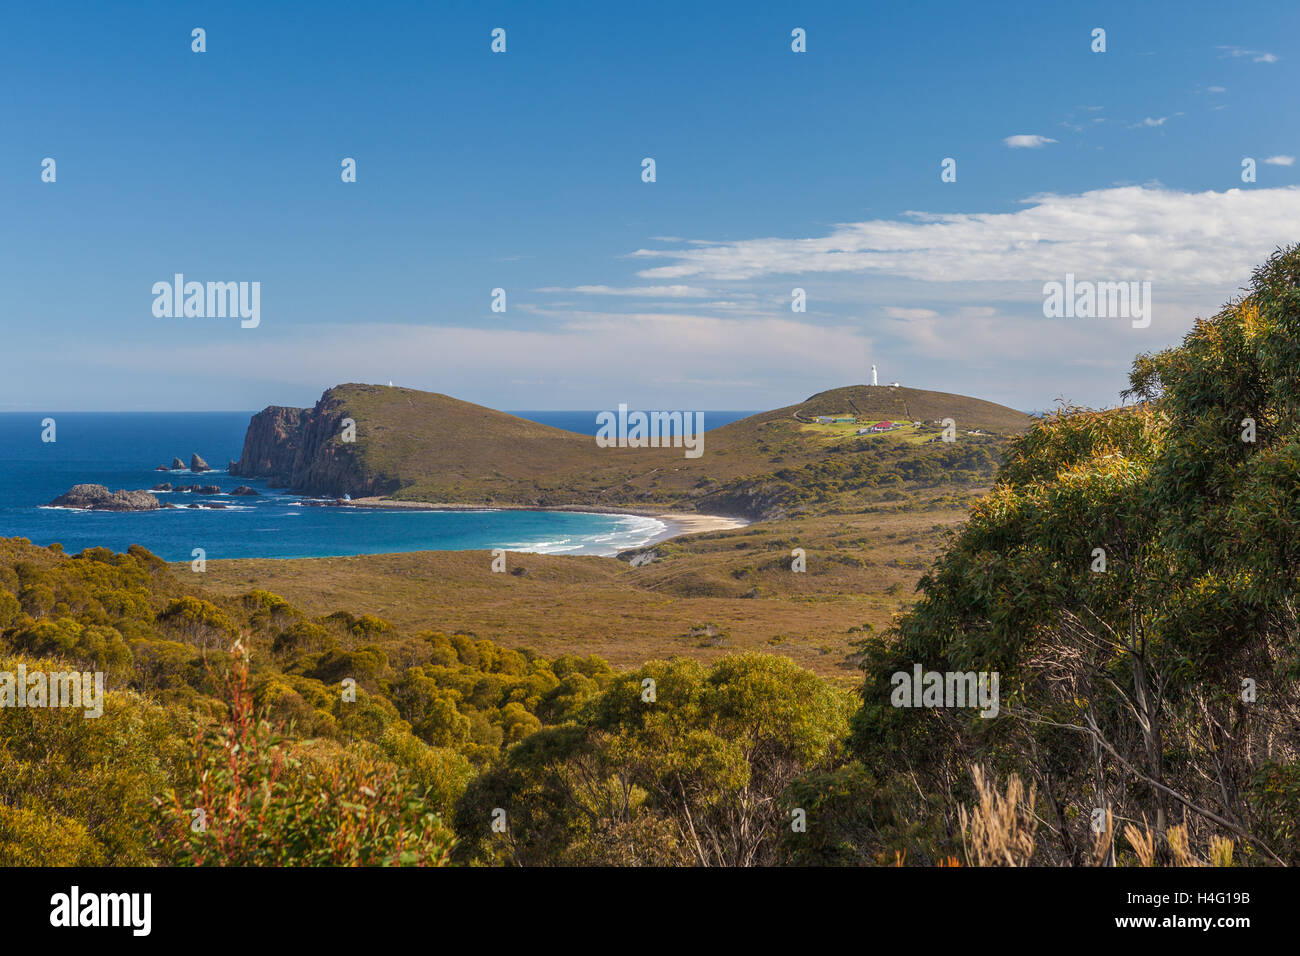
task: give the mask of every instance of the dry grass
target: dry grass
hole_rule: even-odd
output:
[[[204,588],[233,596],[258,587],[278,594],[312,615],[342,610],[380,615],[407,632],[431,629],[469,633],[513,647],[528,647],[546,655],[595,653],[619,667],[637,666],[648,659],[678,655],[710,660],[741,650],[781,653],[824,676],[850,685],[861,678],[852,658],[853,643],[864,635],[864,626],[880,631],[914,600],[916,581],[940,551],[944,531],[964,519],[965,509],[949,506],[930,511],[820,516],[754,524],[742,529],[687,536],[654,547],[659,559],[638,569],[614,558],[509,553],[506,574],[490,572],[491,556],[487,551],[411,553],[314,559],[209,561]],[[799,546],[807,552],[807,573],[791,572],[791,550]],[[177,564],[177,571],[188,575],[188,564]]]
[[[1231,838],[1220,835],[1214,835],[1210,837],[1205,858],[1197,857],[1192,848],[1187,826],[1182,824],[1168,827],[1163,844],[1167,851],[1163,856],[1160,852],[1161,843],[1157,833],[1144,821],[1140,827],[1129,823],[1125,828],[1125,837],[1136,857],[1139,866],[1146,867],[1165,865],[1177,867],[1229,867],[1233,865],[1235,843]]]
[[[978,797],[978,805],[968,812],[964,806],[959,808],[959,817],[963,835],[963,842],[969,863],[976,866],[1028,866],[1035,849],[1035,832],[1037,821],[1035,815],[1036,787],[1031,786],[1027,793],[1018,775],[1008,777],[1005,794],[1000,793],[992,782],[986,779],[983,768],[977,765],[972,768],[973,781]]]

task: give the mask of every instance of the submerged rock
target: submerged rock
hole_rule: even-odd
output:
[[[112,493],[105,486],[96,484],[79,484],[74,486],[66,493],[53,500],[50,505],[88,510],[98,510],[123,512],[157,510],[162,507],[158,499],[148,492],[120,490]]]
[[[231,491],[229,494],[233,496],[258,496],[261,494],[258,491],[248,486],[239,486]]]
[[[154,486],[149,490],[156,492],[169,492],[173,490],[173,486],[168,482],[165,482]]]

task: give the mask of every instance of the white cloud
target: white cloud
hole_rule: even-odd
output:
[[[1300,187],[1189,193],[1145,186],[1123,186],[1070,195],[1048,194],[1025,200],[1023,209],[1006,213],[906,213],[899,219],[837,224],[827,236],[800,239],[762,238],[728,242],[696,242],[682,249],[637,250],[635,257],[671,260],[670,264],[644,269],[639,275],[657,280],[699,277],[717,280],[744,280],[767,275],[796,275],[808,273],[863,273],[943,283],[990,280],[1032,282],[1072,273],[1103,278],[1147,278],[1169,285],[1236,288],[1276,247],[1300,240]]]
[[[910,321],[936,318],[939,313],[931,309],[888,306],[884,308],[885,314],[890,318]]]
[[[821,325],[782,317],[729,318],[692,314],[577,312],[539,329],[416,325],[368,321],[354,326],[332,324],[293,327],[292,334],[277,335],[265,320],[256,349],[240,341],[208,341],[203,345],[204,371],[215,379],[269,381],[317,392],[337,382],[390,380],[475,401],[500,402],[503,382],[545,382],[548,401],[579,403],[568,407],[606,407],[606,403],[629,399],[631,389],[656,401],[669,403],[682,383],[702,382],[763,390],[794,375],[805,377],[797,389],[806,390],[809,381],[842,384],[861,381],[873,338],[858,324]],[[135,375],[177,365],[177,347],[164,343],[135,344],[70,351],[59,359]],[[454,356],[454,363],[430,362],[430,356]]]
[[[1011,148],[1040,148],[1047,144],[1059,142],[1054,139],[1035,134],[1019,134],[1006,137],[1003,141],[1005,145]]]
[[[1163,125],[1167,121],[1168,117],[1161,117],[1157,119],[1150,117],[1146,117],[1139,125],[1147,127],[1158,127]]]
[[[646,298],[705,298],[714,294],[711,290],[683,285],[646,286],[634,287],[617,287],[605,285],[580,285],[573,287],[546,287],[537,289],[538,292],[555,293],[574,293],[590,295],[624,296]]]
[[[1280,58],[1271,52],[1251,50],[1233,46],[1219,46],[1218,49],[1224,51],[1220,58],[1229,57],[1236,58],[1247,57],[1256,63],[1276,63]]]
[[[1295,162],[1295,157],[1290,155],[1276,155],[1262,160],[1265,164],[1291,167]]]

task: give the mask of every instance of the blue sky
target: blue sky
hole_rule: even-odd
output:
[[[780,406],[827,387],[865,381],[873,361],[886,381],[969,394],[1032,410],[1064,397],[1096,406],[1115,403],[1133,354],[1176,343],[1197,315],[1212,314],[1276,245],[1300,239],[1298,4],[1042,4],[744,4],[484,4],[191,4],[167,3],[10,6],[0,33],[0,276],[6,295],[0,410],[244,409],[310,402],[337,381],[391,381],[505,408],[754,408]],[[1042,284],[1070,273],[1097,281],[1151,280],[1155,309],[1149,329],[1115,319],[1044,319]],[[261,282],[261,325],[249,330],[229,318],[155,318],[151,286],[179,271],[189,280]],[[507,29],[507,53],[490,52],[492,28]],[[357,183],[340,182],[342,158],[356,158]],[[191,28],[207,30],[207,53],[191,52]],[[807,53],[790,51],[792,28],[807,30]],[[957,182],[940,182],[943,158],[957,159]],[[507,312],[491,312],[491,289],[506,289]],[[1106,29],[1106,53],[1090,52],[1093,28]],[[642,158],[655,158],[657,182],[641,182]],[[1242,158],[1256,159],[1257,181],[1241,182]],[[40,181],[44,157],[56,159],[57,182]],[[794,287],[807,291],[807,312],[790,311]]]

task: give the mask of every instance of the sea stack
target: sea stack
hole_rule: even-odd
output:
[[[116,511],[121,512],[158,510],[161,506],[159,500],[148,492],[120,490],[112,493],[105,486],[96,484],[79,484],[74,486],[66,493],[53,500],[50,505],[88,510]]]
[[[206,472],[211,470],[210,466],[196,453],[192,455],[190,466],[190,471],[194,473]]]
[[[178,457],[174,457],[171,465],[171,469],[176,470],[181,470],[185,469],[185,463]]]

